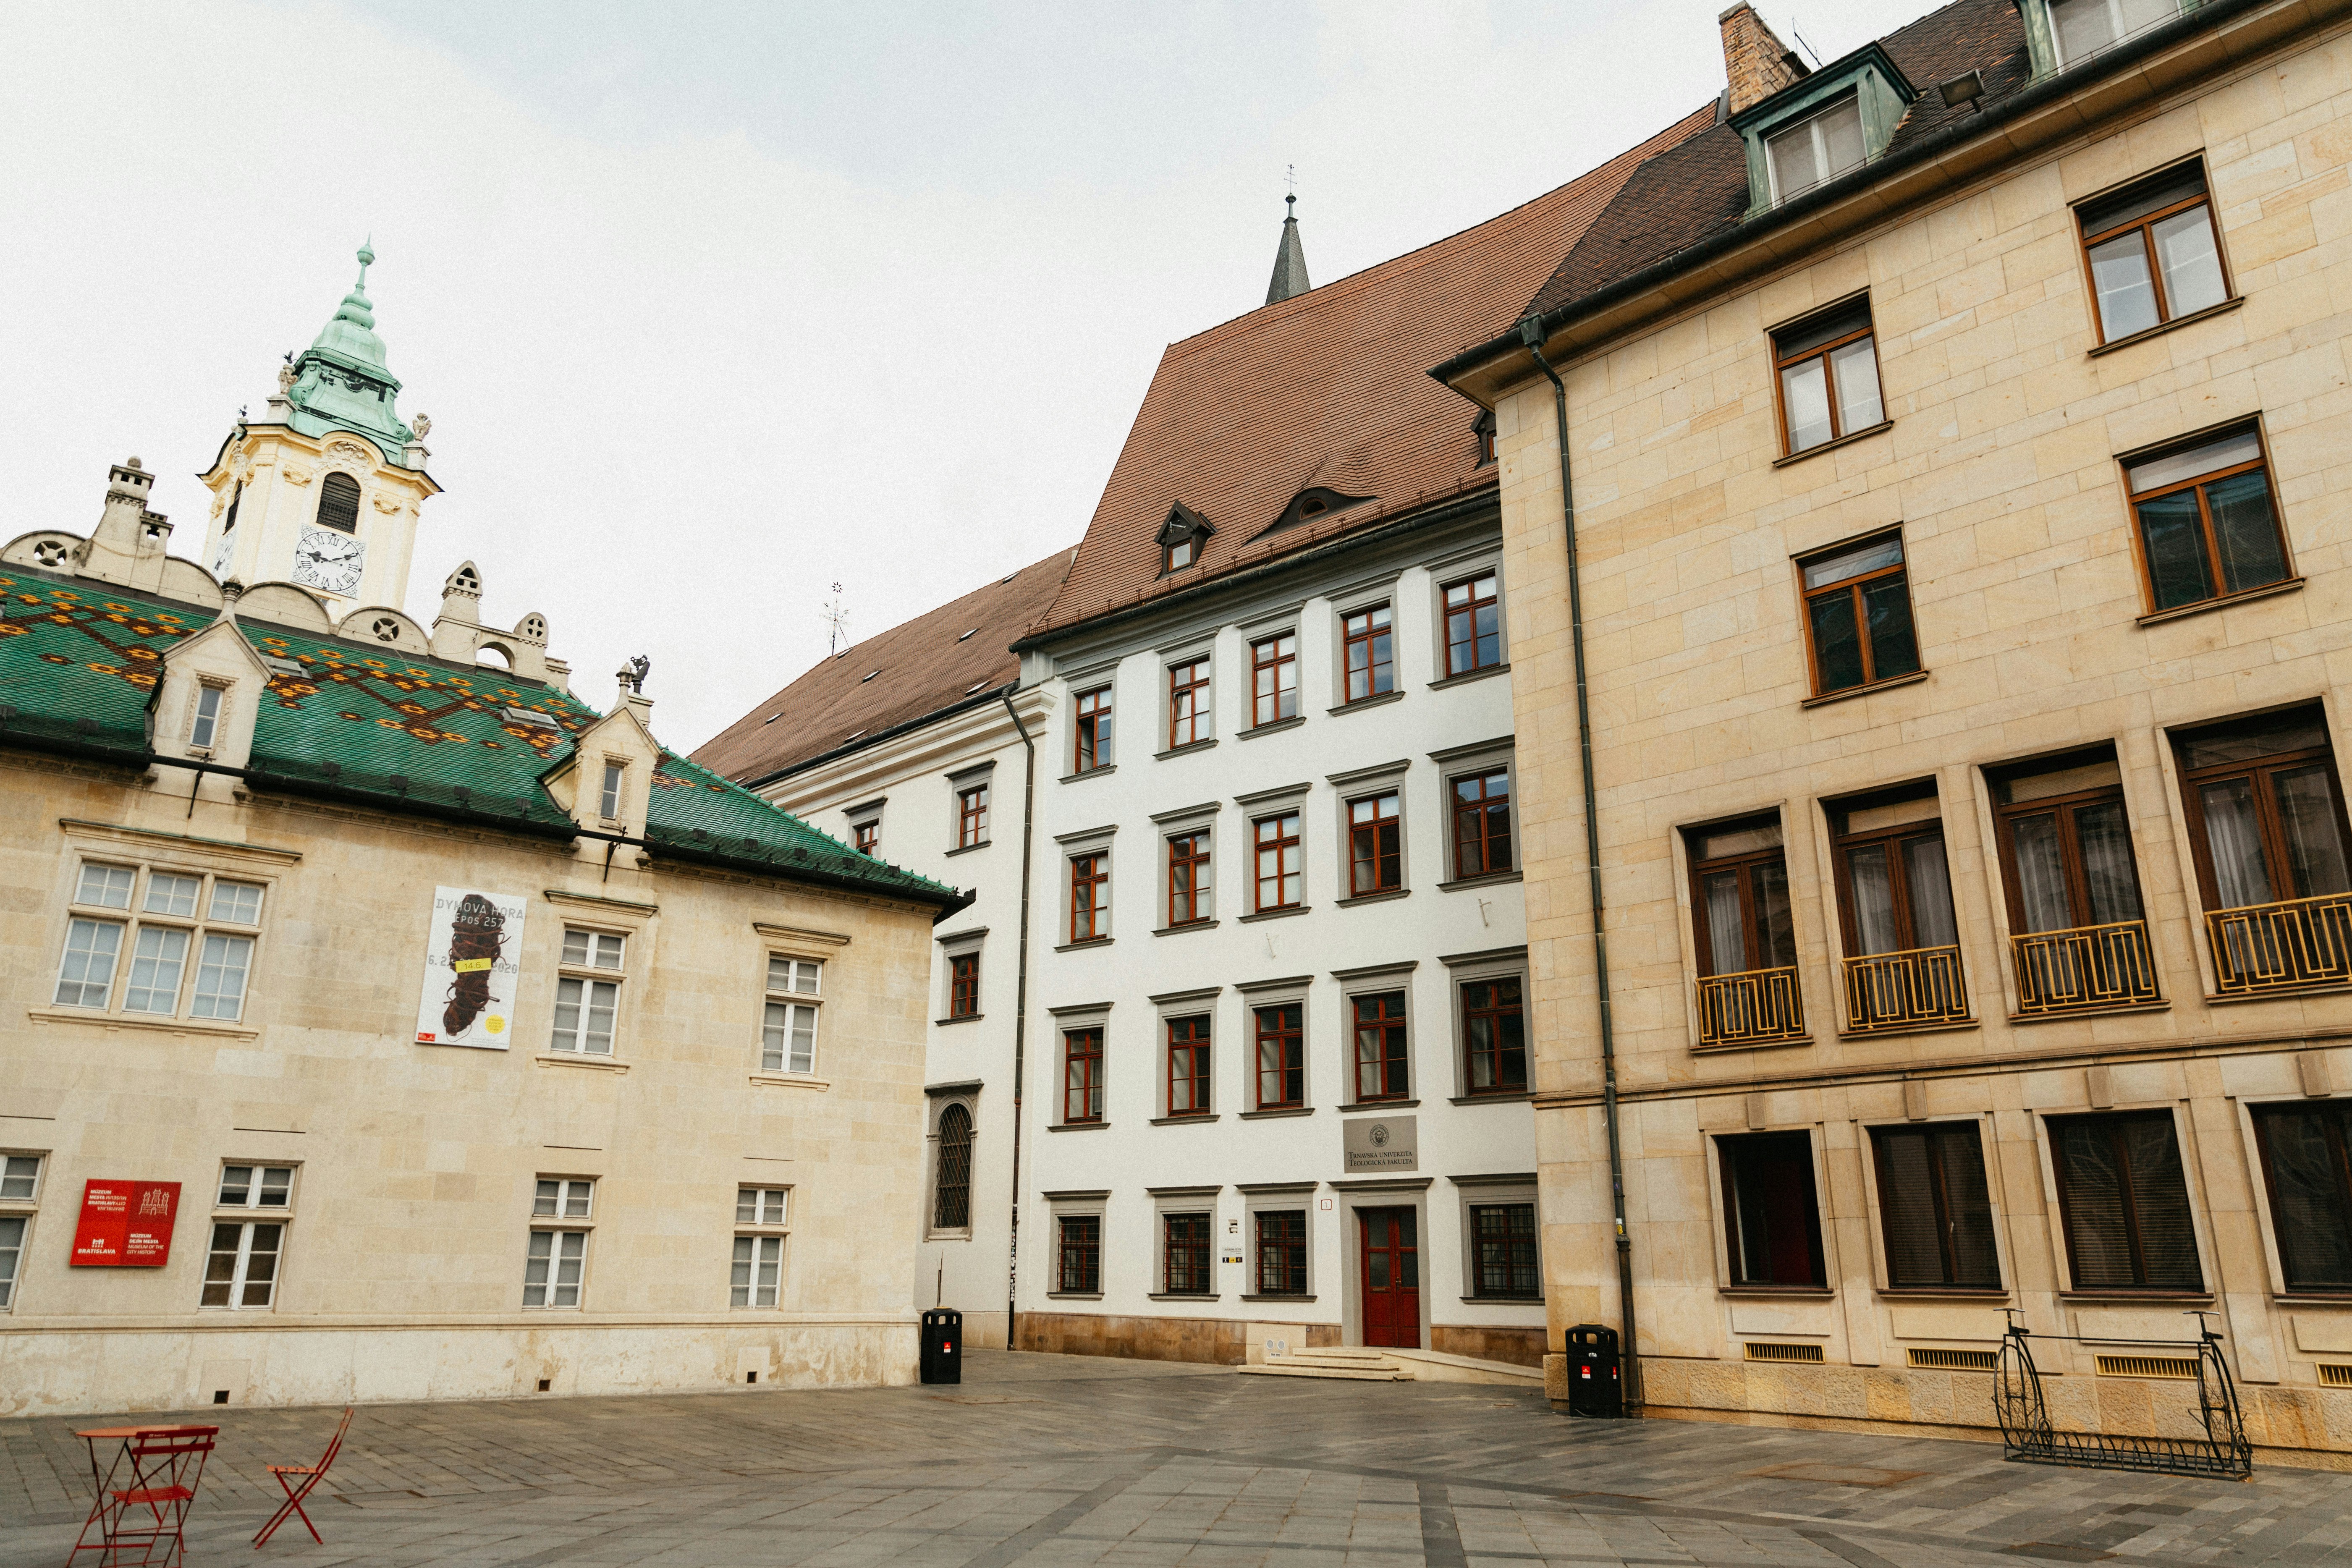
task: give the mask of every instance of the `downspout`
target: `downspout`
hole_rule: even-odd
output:
[[[1015,1054],[1013,1086],[1012,1181],[1008,1252],[1007,1350],[1018,1349],[1015,1341],[1021,1139],[1023,1118],[1031,893],[1031,861],[1034,838],[1034,742],[1018,716],[1010,690],[1003,695],[1003,704],[1025,749],[1020,912],[1016,967]]]
[[[1542,331],[1538,319],[1529,316],[1519,322],[1522,343],[1554,390],[1564,538],[1566,549],[1584,818],[1603,1083],[1603,1106],[1608,1146],[1621,1305],[1620,1349],[1625,1410],[1638,1414],[1643,1403],[1636,1344],[1636,1315],[1621,1142],[1612,1000],[1608,960],[1579,556],[1572,496],[1568,414],[1564,383],[1541,352]]]

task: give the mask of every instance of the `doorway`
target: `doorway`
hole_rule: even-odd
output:
[[[1420,1300],[1415,1209],[1405,1207],[1357,1209],[1360,1236],[1363,1343],[1366,1347],[1420,1348]]]

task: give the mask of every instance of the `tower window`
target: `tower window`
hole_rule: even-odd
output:
[[[322,482],[316,521],[319,526],[348,533],[356,533],[361,493],[359,484],[346,473],[330,473]]]

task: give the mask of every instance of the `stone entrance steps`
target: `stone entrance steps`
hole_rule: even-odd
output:
[[[1419,1381],[1480,1384],[1540,1389],[1545,1385],[1541,1369],[1423,1350],[1391,1350],[1364,1347],[1324,1347],[1300,1350],[1236,1369],[1246,1373],[1368,1381]]]

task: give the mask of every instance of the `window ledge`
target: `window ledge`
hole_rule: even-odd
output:
[[[1185,922],[1181,924],[1153,929],[1151,935],[1163,936],[1215,929],[1221,922],[1214,919]]]
[[[1816,1042],[1810,1034],[1798,1036],[1780,1037],[1708,1046],[1693,1046],[1690,1049],[1693,1056],[1709,1057],[1749,1050],[1811,1046]]]
[[[1816,695],[1801,700],[1801,708],[1811,709],[1884,691],[1926,680],[1931,672],[1925,668],[1898,677],[1843,689],[1833,692]]]
[[[1244,1302],[1314,1302],[1317,1298],[1312,1294],[1278,1294],[1271,1295],[1244,1293],[1238,1298]]]
[[[1408,896],[1412,889],[1409,888],[1398,888],[1349,897],[1335,900],[1335,907],[1343,908],[1395,900]]]
[[[925,1241],[971,1241],[974,1237],[970,1228],[951,1227],[944,1229],[928,1229],[925,1236]]]
[[[2141,1013],[2158,1013],[2170,1011],[2171,1004],[2165,999],[2151,1003],[2122,1005],[2022,1015],[2010,1014],[2006,1021],[2012,1026],[2032,1026],[2088,1017],[2096,1017]]]
[[[975,852],[992,847],[993,839],[983,839],[976,843],[959,847],[945,852],[942,858],[953,858]]]
[[[1054,951],[1057,952],[1065,952],[1107,947],[1112,944],[1115,939],[1110,937],[1098,937],[1056,946]]]
[[[1218,1292],[1162,1293],[1149,1293],[1148,1299],[1154,1301],[1189,1301],[1201,1302],[1216,1301],[1222,1298]]]
[[[1775,459],[1771,466],[1777,469],[1868,438],[1891,428],[1892,419],[1884,419],[1879,423],[1865,428]]]
[[[1541,1295],[1467,1295],[1458,1298],[1464,1304],[1472,1306],[1487,1305],[1543,1305],[1546,1299]]]
[[[1454,1105],[1467,1105],[1528,1102],[1533,1100],[1535,1091],[1530,1089],[1449,1097],[1448,1103]]]
[[[1059,782],[1066,784],[1070,783],[1097,778],[1116,773],[1116,763],[1061,775]]]
[[[1481,887],[1522,882],[1524,874],[1519,868],[1507,871],[1494,872],[1442,882],[1437,885],[1438,890],[1452,891]]]
[[[1240,1119],[1251,1120],[1302,1117],[1314,1114],[1318,1108],[1309,1106],[1263,1109],[1238,1113]]]
[[[2307,1290],[2280,1294],[2273,1297],[2273,1303],[2284,1306],[2335,1307],[2339,1308],[2352,1307],[2352,1291],[2334,1294],[2315,1293]]]
[[[2300,590],[2307,581],[2304,576],[2296,575],[2254,588],[2145,615],[2137,618],[2137,624],[2143,626],[2165,623],[2232,607],[2252,601]]]
[[[1154,760],[1161,760],[1214,748],[1218,743],[1219,737],[1213,736],[1163,750],[1154,753]]]
[[[975,1023],[980,1021],[984,1017],[984,1014],[975,1014],[940,1017],[934,1020],[934,1025],[941,1026]]]
[[[631,1068],[631,1063],[603,1056],[593,1056],[583,1053],[548,1051],[535,1054],[532,1059],[545,1067],[568,1067],[606,1071],[625,1075]]]
[[[1841,1030],[1836,1037],[1842,1041],[1858,1041],[1888,1037],[1904,1037],[1925,1035],[1975,1030],[1981,1027],[1979,1020],[1970,1017],[1964,1019],[1946,1020],[1867,1030]]]
[[[1048,1131],[1058,1132],[1107,1130],[1110,1125],[1108,1120],[1048,1123]]]
[[[37,1023],[58,1023],[169,1032],[220,1038],[254,1039],[261,1033],[257,1026],[156,1016],[151,1016],[62,1006],[27,1007],[26,1019]]]
[[[2216,304],[2097,346],[2088,351],[2086,357],[2095,358],[2165,334],[2177,329],[2234,310],[2242,306],[2244,296],[2231,298]]]
[[[1416,1098],[1400,1098],[1368,1101],[1350,1102],[1339,1105],[1336,1109],[1339,1113],[1389,1111],[1417,1107],[1422,1102]]]
[[[1046,1296],[1052,1300],[1099,1300],[1103,1299],[1103,1292],[1080,1292],[1049,1291]]]
[[[2208,1006],[2224,1006],[2277,1001],[2298,1000],[2309,997],[2352,993],[2352,984],[2329,984],[2291,988],[2284,987],[2241,994],[2209,994],[2203,999]]]
[[[2126,1304],[2166,1303],[2211,1307],[2218,1300],[2212,1293],[2155,1289],[2119,1289],[2059,1291],[2056,1299],[2063,1303],[2081,1305],[2105,1303]]]
[[[1336,716],[1381,706],[1402,700],[1406,693],[1402,689],[1394,689],[1339,704],[1326,710],[1329,715]]]
[[[1832,1300],[1838,1294],[1833,1288],[1796,1286],[1718,1286],[1718,1294],[1722,1296],[1749,1299],[1759,1298],[1779,1298],[1810,1300]]]
[[[1237,923],[1251,923],[1258,921],[1307,914],[1311,910],[1312,906],[1301,904],[1271,910],[1265,910],[1239,917]]]
[[[1305,715],[1298,715],[1244,729],[1238,732],[1238,739],[1245,741],[1299,727],[1306,722]]]
[[[1906,1300],[1943,1300],[1979,1303],[2008,1300],[2012,1293],[2002,1288],[1950,1286],[1886,1286],[1876,1287],[1876,1293],[1882,1297]]]
[[[1220,1120],[1220,1114],[1212,1112],[1171,1115],[1150,1119],[1150,1124],[1155,1126],[1185,1125],[1212,1123]]]
[[[1510,662],[1507,661],[1465,673],[1434,679],[1428,683],[1428,689],[1433,690],[1448,689],[1508,674],[1511,668]]]
[[[831,1081],[807,1074],[754,1072],[748,1077],[751,1084],[824,1090],[829,1089]]]

